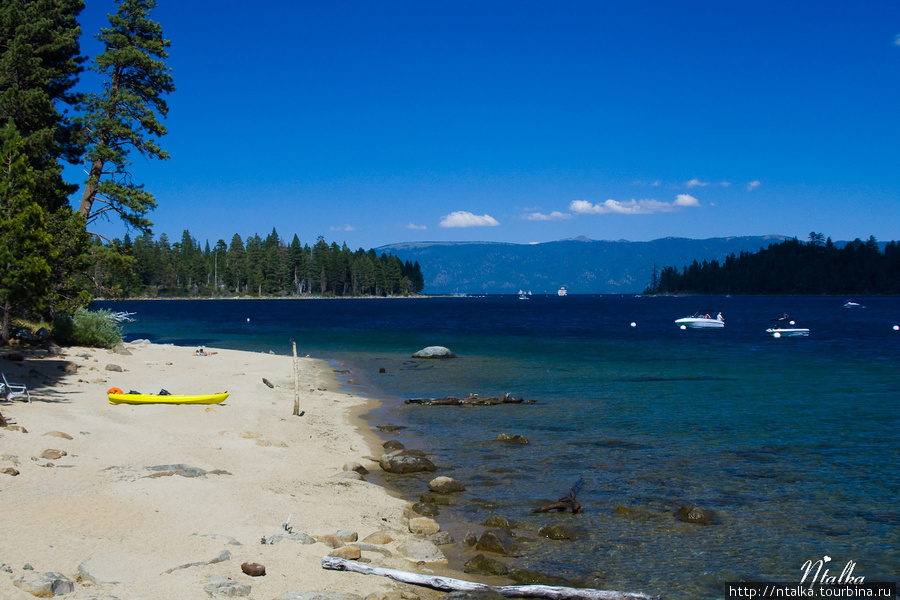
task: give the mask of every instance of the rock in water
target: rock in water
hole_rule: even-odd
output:
[[[486,557],[482,554],[478,554],[464,564],[464,572],[485,575],[507,575],[509,571],[505,564],[496,559]]]
[[[400,452],[382,455],[379,464],[384,471],[392,473],[406,473],[421,472],[425,471],[430,472],[434,472],[436,468],[434,464],[428,459],[424,457],[407,454],[401,454],[408,451],[400,451]]]
[[[457,357],[452,351],[445,347],[441,346],[429,346],[417,352],[412,355],[413,358],[427,358],[432,359],[455,358]]]
[[[702,509],[695,505],[683,506],[675,512],[675,517],[679,520],[690,523],[702,525],[715,525],[718,521],[716,513],[710,510]]]
[[[475,545],[476,549],[485,552],[490,552],[500,554],[510,554],[514,552],[516,547],[514,540],[510,533],[502,529],[492,529],[483,532],[481,537]]]
[[[429,482],[429,487],[432,491],[440,493],[450,493],[463,491],[466,489],[464,484],[450,477],[444,476],[439,476]]]

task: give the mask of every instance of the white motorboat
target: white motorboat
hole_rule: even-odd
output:
[[[795,322],[786,313],[781,317],[773,320],[773,325],[765,331],[774,338],[791,337],[808,337],[810,329],[797,327]]]
[[[563,286],[557,291],[558,296],[563,297],[567,296],[567,290],[565,286]]]
[[[678,319],[674,322],[682,329],[686,329],[690,328],[697,329],[713,329],[724,328],[725,324],[724,317],[720,311],[716,317],[712,317],[708,314],[697,313],[691,316]]]
[[[851,300],[846,302],[843,306],[845,307],[843,308],[866,308],[864,307],[858,303]]]

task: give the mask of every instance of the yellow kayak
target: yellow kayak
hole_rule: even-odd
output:
[[[141,394],[109,393],[108,397],[110,404],[149,404],[154,403],[177,404],[217,404],[222,402],[229,396],[228,392],[202,395],[169,395]]]

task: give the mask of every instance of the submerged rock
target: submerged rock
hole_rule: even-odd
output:
[[[426,517],[434,517],[439,514],[439,510],[436,505],[429,503],[423,502],[419,502],[411,505],[411,510],[417,514]]]
[[[700,508],[696,505],[681,506],[675,513],[675,517],[680,521],[702,525],[712,525],[718,523],[718,518],[715,512]]]
[[[512,524],[506,516],[500,515],[491,515],[484,523],[485,526],[495,528],[501,528],[507,530],[512,529]]]
[[[509,571],[508,567],[498,559],[486,557],[481,553],[464,563],[464,572],[468,573],[484,575],[506,575]]]
[[[552,524],[541,527],[538,533],[543,537],[555,540],[566,540],[573,541],[579,539],[579,531],[575,528],[560,524]]]

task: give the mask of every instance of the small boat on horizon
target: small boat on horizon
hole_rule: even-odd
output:
[[[785,313],[782,317],[772,320],[774,324],[766,330],[766,333],[775,338],[788,337],[808,337],[809,333],[809,329],[796,327],[796,322]]]
[[[842,306],[845,308],[865,308],[865,307],[856,302],[852,301],[853,300],[849,300]]]
[[[568,293],[566,287],[562,286],[558,291],[557,293],[559,297],[563,297],[567,296]]]
[[[711,317],[709,313],[696,313],[691,316],[678,319],[674,322],[682,329],[692,328],[695,329],[717,329],[724,328],[725,324],[723,315],[720,311],[715,318]]]

